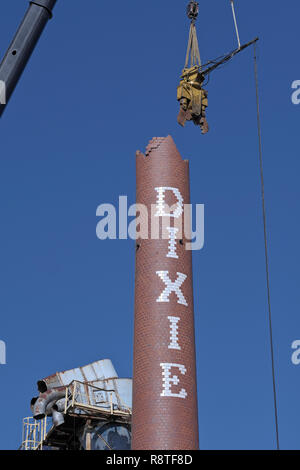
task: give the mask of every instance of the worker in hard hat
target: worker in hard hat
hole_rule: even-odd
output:
[[[186,121],[193,121],[195,125],[200,125],[203,134],[208,133],[209,127],[206,118],[206,109],[208,105],[207,91],[202,88],[203,78],[197,65],[188,69],[184,69],[181,77],[180,84],[177,91],[177,98],[180,104],[180,109],[178,117],[178,123],[184,127]]]

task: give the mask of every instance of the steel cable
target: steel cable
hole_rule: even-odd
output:
[[[258,74],[256,44],[254,44],[254,69],[256,89],[257,118],[258,135],[259,153],[260,174],[261,184],[262,206],[263,215],[264,237],[265,253],[266,275],[267,288],[268,306],[268,316],[270,340],[270,347],[272,370],[273,393],[275,422],[276,430],[276,446],[278,451],[280,449],[279,442],[278,410],[277,405],[276,380],[275,373],[274,348],[273,341],[273,334],[272,319],[271,306],[270,283],[269,267],[268,244],[267,232],[266,211],[265,195],[264,180],[263,165],[262,142],[261,126],[259,97]]]

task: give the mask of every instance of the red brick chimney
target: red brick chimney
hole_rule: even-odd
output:
[[[183,161],[171,136],[164,138],[154,138],[149,144],[145,155],[137,151],[137,204],[142,204],[148,208],[148,239],[138,239],[136,253],[134,353],[132,440],[132,448],[136,450],[148,449],[153,450],[187,450],[198,449],[198,423],[193,302],[192,252],[186,249],[189,221],[184,223],[184,205],[190,203],[189,184],[189,168],[188,161]],[[160,239],[151,239],[151,227],[155,223],[164,224],[164,229],[160,231]],[[173,206],[170,210],[165,205]]]

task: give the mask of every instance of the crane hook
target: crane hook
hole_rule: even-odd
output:
[[[199,12],[199,3],[193,0],[191,0],[188,5],[187,8],[187,14],[188,18],[192,20],[192,22],[195,22],[198,16]]]

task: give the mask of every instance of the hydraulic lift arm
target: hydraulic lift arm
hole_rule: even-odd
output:
[[[28,9],[21,24],[0,65],[0,117],[1,117],[10,98],[16,86],[39,39],[48,21],[52,16],[52,12],[57,0],[38,0],[31,1]]]

